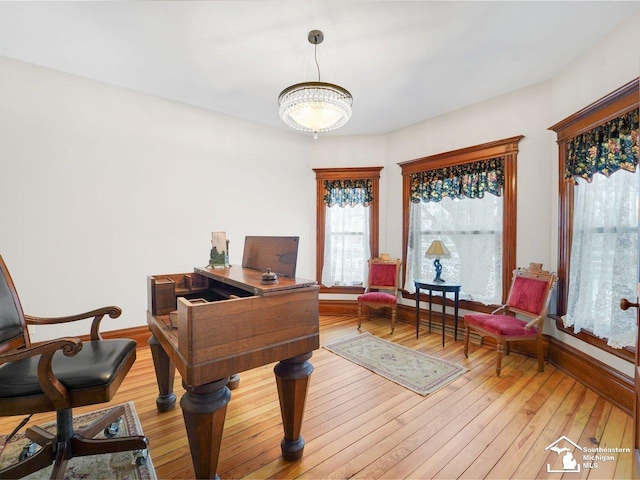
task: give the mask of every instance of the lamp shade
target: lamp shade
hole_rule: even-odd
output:
[[[435,259],[444,258],[450,258],[451,256],[450,252],[441,240],[434,240],[426,251],[425,256],[427,258],[437,258]]]

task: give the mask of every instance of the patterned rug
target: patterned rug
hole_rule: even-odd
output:
[[[364,333],[353,337],[322,346],[328,350],[370,370],[402,386],[422,395],[427,395],[444,386],[466,372],[468,369],[447,361],[426,354],[379,338],[369,333]]]
[[[98,479],[147,480],[153,480],[157,479],[151,459],[148,455],[145,464],[137,466],[133,452],[119,452],[111,454],[96,455],[74,458],[69,461],[65,475],[65,480]],[[9,442],[5,443],[6,435],[0,435],[0,470],[16,462],[23,447],[30,443],[21,431],[13,437]],[[117,436],[141,435],[142,429],[133,402],[124,403],[125,411]],[[74,427],[80,427],[86,425],[114,406],[108,408],[88,413],[74,418]],[[49,466],[23,478],[29,480],[48,479],[52,468]],[[55,421],[40,426],[51,432],[55,432]],[[95,438],[104,438],[103,432]]]

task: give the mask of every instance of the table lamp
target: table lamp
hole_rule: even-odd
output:
[[[436,274],[434,281],[434,283],[444,283],[445,281],[441,276],[442,266],[440,262],[440,258],[450,258],[451,256],[450,252],[441,240],[434,240],[426,251],[425,256],[427,258],[434,258],[434,266]]]

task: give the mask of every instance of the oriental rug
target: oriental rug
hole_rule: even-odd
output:
[[[107,479],[138,480],[156,480],[157,478],[150,456],[147,454],[146,462],[137,466],[134,452],[118,452],[111,454],[94,455],[72,458],[68,463],[64,480]],[[0,470],[16,462],[22,450],[30,442],[21,431],[13,437],[5,444],[6,435],[0,435]],[[133,402],[123,403],[125,410],[117,436],[142,435],[142,429]],[[110,407],[74,417],[74,427],[81,427],[88,424],[105,413]],[[23,478],[30,480],[48,479],[53,467],[49,466]],[[39,426],[51,432],[55,432],[55,422],[51,422]],[[103,432],[94,438],[104,438]]]
[[[359,335],[322,346],[326,349],[369,370],[421,395],[427,395],[446,385],[469,370],[454,363],[381,339],[367,332]]]

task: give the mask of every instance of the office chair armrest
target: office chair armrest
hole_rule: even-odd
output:
[[[16,349],[0,354],[0,364],[13,362],[35,356],[40,356],[38,364],[38,379],[41,389],[57,410],[69,408],[70,402],[67,390],[61,382],[55,376],[52,369],[52,360],[55,353],[60,350],[67,356],[72,356],[77,354],[82,348],[82,343],[79,338],[71,337],[65,337],[32,345],[31,347],[22,349]]]
[[[99,332],[99,328],[103,317],[108,314],[112,318],[117,318],[121,315],[122,311],[118,306],[108,306],[72,316],[58,317],[54,317],[48,318],[25,315],[26,324],[43,325],[50,325],[64,323],[81,320],[93,317],[93,320],[91,328],[91,341],[102,340],[102,338]]]
[[[34,344],[28,348],[22,348],[10,350],[0,354],[0,364],[8,363],[39,355],[53,354],[56,350],[62,350],[65,355],[72,356],[78,353],[82,348],[82,343],[80,339],[75,337],[63,337],[57,339]]]

